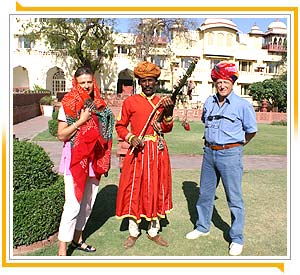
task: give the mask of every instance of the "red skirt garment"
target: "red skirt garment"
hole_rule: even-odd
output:
[[[131,155],[129,155],[131,148],[129,150],[125,158],[120,179],[117,197],[116,212],[116,218],[134,217],[139,222],[141,221],[141,217],[151,220],[160,217],[164,218],[166,213],[170,212],[172,209],[172,181],[170,161],[167,147],[164,140],[164,150],[158,150],[157,145],[157,141],[154,142],[150,140],[144,142],[144,147],[142,151],[135,149]]]

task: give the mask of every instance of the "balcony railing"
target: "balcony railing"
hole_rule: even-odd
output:
[[[285,48],[283,45],[270,45],[266,44],[262,46],[262,49],[266,49],[270,52],[287,52],[286,46]]]

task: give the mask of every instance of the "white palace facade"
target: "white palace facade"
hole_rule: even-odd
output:
[[[239,77],[234,87],[236,93],[251,101],[248,88],[251,83],[274,77],[281,73],[282,66],[280,62],[282,58],[282,54],[286,52],[287,38],[287,27],[283,22],[276,20],[269,25],[267,31],[263,32],[255,23],[255,17],[251,30],[247,33],[240,33],[237,26],[232,20],[217,18],[207,18],[196,30],[188,31],[188,39],[184,39],[177,25],[173,25],[170,42],[162,37],[152,50],[151,61],[156,63],[162,70],[159,83],[160,88],[171,90],[176,81],[187,69],[194,56],[200,58],[190,79],[195,85],[190,102],[191,106],[196,108],[201,107],[206,98],[215,91],[210,76],[210,72],[213,66],[220,61],[225,60],[235,63],[239,70]],[[59,92],[67,92],[71,87],[71,81],[73,73],[72,66],[72,58],[60,52],[48,50],[41,40],[31,45],[20,31],[20,22],[14,17],[11,22],[11,39],[10,43],[11,55],[10,61],[12,78],[11,85],[13,92],[21,92],[29,89],[33,90],[36,85],[50,91],[54,97]],[[124,91],[119,87],[121,72],[132,72],[138,61],[131,53],[137,45],[137,37],[131,33],[114,33],[114,39],[115,51],[113,59],[108,61],[102,74],[96,73],[96,77],[102,91],[113,94]],[[138,85],[134,85],[134,92],[138,93]],[[137,81],[132,79],[133,84]]]

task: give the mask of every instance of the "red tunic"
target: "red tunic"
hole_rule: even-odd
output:
[[[148,220],[156,219],[162,217],[172,209],[172,182],[170,160],[167,146],[163,138],[164,150],[159,150],[157,146],[158,138],[150,122],[145,132],[144,146],[142,150],[135,149],[131,155],[131,147],[130,147],[124,160],[122,171],[120,178],[117,197],[116,212],[116,218],[133,217],[140,223],[142,216]],[[116,128],[117,133],[120,138],[125,139],[129,133],[139,136],[150,115],[160,98],[156,96],[149,100],[141,95],[133,95],[124,100],[120,117],[117,119]],[[164,133],[170,132],[173,126],[173,122],[168,123],[163,121],[161,126]],[[126,129],[130,124],[130,130]],[[162,111],[161,107],[158,112]]]

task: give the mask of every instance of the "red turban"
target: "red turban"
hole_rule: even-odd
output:
[[[236,67],[234,63],[224,62],[219,62],[219,63],[215,65],[211,72],[211,77],[214,82],[218,80],[219,79],[223,79],[231,81],[233,83],[237,80],[238,76],[238,72]]]
[[[147,61],[144,61],[140,63],[134,69],[134,76],[138,78],[142,78],[151,77],[157,78],[159,77],[161,72],[160,68],[156,65],[152,63]]]

